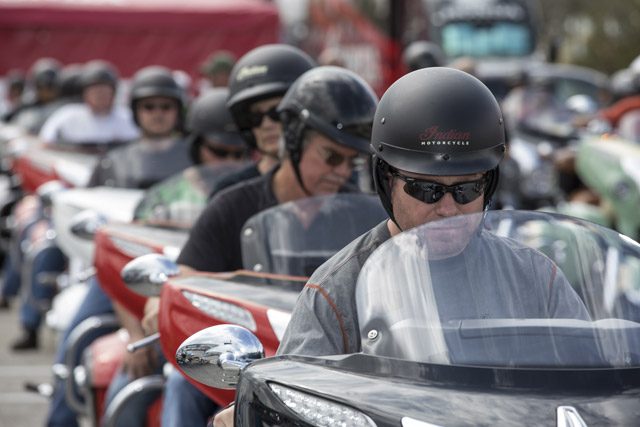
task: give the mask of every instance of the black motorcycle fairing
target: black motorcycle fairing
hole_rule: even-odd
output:
[[[294,356],[282,356],[255,362],[244,372],[237,391],[236,425],[309,425],[287,406],[268,387],[272,382],[353,408],[369,416],[379,426],[398,426],[401,418],[405,416],[439,425],[512,425],[516,424],[545,425],[554,422],[556,407],[566,404],[577,408],[587,425],[620,424],[632,423],[638,415],[636,405],[640,392],[640,369],[578,369],[556,370],[534,369],[505,369],[436,365],[358,354],[344,356],[312,357]]]

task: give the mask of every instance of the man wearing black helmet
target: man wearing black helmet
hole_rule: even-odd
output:
[[[17,106],[6,118],[6,120],[32,134],[37,134],[40,130],[44,122],[57,106],[55,102],[59,95],[59,75],[61,68],[61,64],[56,60],[52,58],[40,58],[30,67],[28,81],[29,85],[33,90],[33,99]]]
[[[282,133],[282,127],[275,109],[291,84],[302,74],[316,65],[306,53],[294,47],[282,44],[273,44],[258,47],[245,54],[234,66],[231,72],[227,105],[237,126],[250,148],[255,151],[257,162],[220,180],[212,189],[211,196],[225,188],[247,179],[254,178],[271,170],[278,162],[278,142]]]
[[[283,156],[280,166],[261,176],[225,189],[214,196],[192,230],[189,238],[178,259],[178,264],[203,271],[232,271],[242,268],[242,256],[240,246],[240,232],[243,225],[252,215],[277,204],[309,196],[334,193],[347,190],[354,167],[362,155],[368,152],[368,140],[377,98],[366,82],[354,73],[342,68],[328,66],[311,69],[298,78],[278,105],[275,120],[282,121],[283,139],[279,144]],[[183,418],[163,419],[163,425],[178,425],[197,411],[194,393],[184,391],[185,380],[170,376],[166,390],[165,405],[176,405],[182,400],[193,405],[190,412],[184,405],[181,411]],[[209,413],[203,413],[203,418],[196,420],[192,418],[193,424],[200,423],[216,409],[209,405]]]
[[[99,161],[89,182],[89,186],[108,186],[124,188],[146,188],[188,167],[191,163],[188,147],[181,134],[184,93],[173,77],[170,70],[160,66],[149,66],[138,71],[134,77],[130,94],[130,101],[134,122],[139,126],[142,136],[134,142],[111,151]],[[135,317],[109,298],[95,279],[90,281],[89,290],[81,305],[81,309],[75,314],[66,330],[58,349],[57,362],[62,362],[67,349],[67,339],[76,326],[89,317],[115,311],[122,325],[128,330],[130,341],[134,342],[144,337],[144,332],[140,323]],[[65,401],[63,384],[58,381],[52,396],[47,426],[78,426],[76,415]],[[150,347],[126,356],[123,365],[123,372],[131,378],[135,378],[152,373],[158,363]],[[86,81],[102,82],[89,86],[89,91],[95,85],[98,92],[111,89],[109,82],[114,75],[101,63],[97,63],[84,76]],[[94,138],[88,141],[83,138],[77,142],[97,142]]]
[[[282,354],[326,355],[359,352],[361,347],[355,300],[355,284],[362,266],[372,252],[385,241],[403,231],[435,220],[482,211],[488,206],[497,184],[498,168],[505,149],[504,125],[498,104],[489,90],[480,81],[468,74],[454,69],[437,67],[419,70],[405,76],[392,85],[381,99],[375,116],[371,142],[376,190],[390,218],[353,242],[316,270],[302,292],[278,351]],[[534,255],[527,259],[543,279],[547,297],[541,305],[541,317],[589,318],[586,309],[557,267],[545,257]],[[510,269],[494,269],[487,265],[486,277],[473,278],[483,283],[507,282]],[[518,269],[524,263],[513,253],[513,269]],[[487,242],[486,251],[507,250]],[[522,286],[538,286],[532,282]]]
[[[440,47],[435,43],[422,40],[411,42],[404,50],[402,56],[403,62],[408,72],[411,72],[419,69],[432,67],[443,66],[445,62],[445,56]]]
[[[389,215],[389,219],[353,242],[316,271],[301,294],[278,352],[282,354],[322,355],[352,353],[360,350],[360,340],[354,296],[356,279],[362,266],[371,253],[391,236],[425,223],[458,215],[480,212],[488,206],[497,184],[498,168],[505,149],[504,125],[497,101],[480,81],[466,73],[447,68],[427,68],[410,73],[392,85],[382,98],[375,115],[371,146],[374,153],[374,179],[379,196]],[[552,316],[561,315],[573,318],[587,318],[586,310],[557,268],[542,256],[534,261],[547,278],[549,288],[556,292],[549,300],[558,302],[548,310]],[[503,271],[488,271],[493,280],[502,280]]]
[[[132,119],[129,109],[114,104],[118,80],[118,75],[114,66],[107,62],[99,60],[95,60],[84,64],[80,79],[82,90],[83,103],[67,105],[57,110],[49,117],[40,130],[40,136],[46,143],[95,143],[128,142],[138,137],[139,132]]]
[[[170,70],[160,66],[148,66],[138,71],[134,76],[130,93],[130,103],[134,121],[140,129],[141,137],[132,144],[113,150],[100,160],[89,182],[89,186],[104,185],[123,188],[147,188],[153,184],[188,167],[191,163],[188,153],[188,147],[181,135],[182,125],[182,114],[185,95],[173,77]]]
[[[143,199],[138,205],[134,214],[134,219],[152,223],[170,221],[188,225],[193,223],[207,202],[210,191],[220,178],[244,166],[248,150],[245,141],[240,135],[226,106],[228,88],[213,88],[206,91],[191,103],[186,118],[186,127],[188,134],[186,141],[193,166],[147,191]]]

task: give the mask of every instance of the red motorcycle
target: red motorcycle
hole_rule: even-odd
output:
[[[93,271],[106,294],[137,317],[141,319],[146,298],[131,292],[122,281],[120,272],[125,264],[138,256],[154,253],[176,258],[188,235],[188,228],[206,204],[208,193],[218,177],[242,166],[237,164],[213,168],[205,166],[194,167],[151,188],[128,209],[134,222],[107,222],[102,215],[92,210],[77,212],[77,208],[84,204],[74,196],[102,196],[102,203],[118,205],[130,193],[140,191],[102,188],[69,191],[61,196],[56,225],[60,230],[64,251],[85,259],[89,253],[94,255],[84,261],[93,263]],[[113,377],[122,363],[129,338],[125,331],[119,331],[119,323],[113,315],[86,319],[70,336],[70,349],[65,366],[58,371],[73,376],[73,381],[66,381],[66,400],[75,411],[90,418],[94,424],[112,425],[117,420],[121,410],[131,395],[148,394],[160,397],[164,380],[162,375],[141,378],[126,386],[114,399],[109,407],[105,408],[106,393]],[[147,411],[147,425],[159,425],[160,401],[156,402]],[[82,363],[77,367],[78,353],[88,345],[87,340],[98,335],[105,335],[89,345],[84,354]],[[140,345],[146,345],[154,340],[146,340]]]
[[[264,211],[249,219],[241,231],[244,270],[225,273],[195,273],[176,276],[177,266],[171,264],[166,258],[150,255],[132,261],[123,271],[123,277],[132,291],[148,296],[161,294],[159,317],[160,342],[165,358],[179,368],[174,358],[179,345],[195,332],[213,325],[230,323],[240,325],[252,331],[263,342],[266,355],[274,355],[288,322],[298,294],[313,270],[356,237],[374,226],[387,217],[377,198],[371,195],[339,194],[290,202]],[[219,405],[226,405],[234,399],[233,392],[203,385],[186,376],[188,380]]]

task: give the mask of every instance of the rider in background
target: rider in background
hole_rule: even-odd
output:
[[[193,166],[176,175],[167,179],[150,189],[135,209],[134,219],[151,223],[161,223],[169,221],[174,225],[190,227],[206,205],[209,193],[221,177],[244,166],[247,162],[248,148],[231,117],[226,105],[228,94],[228,88],[211,88],[191,103],[186,117],[187,143]]]
[[[61,69],[61,64],[56,60],[52,58],[41,58],[34,63],[29,70],[27,83],[30,90],[26,95],[27,97],[32,96],[32,99],[28,100],[23,99],[24,103],[16,108],[6,119],[10,123],[20,127],[31,134],[38,134],[42,126],[45,121],[56,107],[54,101],[58,98],[59,92],[59,84],[58,75]]]
[[[136,139],[139,135],[139,131],[134,122],[129,108],[114,104],[115,97],[118,81],[118,74],[114,66],[106,61],[96,60],[84,64],[81,79],[83,103],[67,105],[55,111],[47,120],[40,131],[40,137],[47,143],[57,143],[80,144],[84,143],[103,144],[118,142],[124,143]]]
[[[240,58],[231,71],[228,101],[227,105],[238,128],[249,146],[255,153],[256,163],[229,175],[220,180],[212,190],[211,197],[223,189],[239,182],[263,175],[278,165],[278,142],[281,137],[282,127],[275,109],[287,90],[300,75],[315,66],[314,62],[306,53],[294,47],[281,44],[261,46],[250,51]]]
[[[445,56],[441,48],[436,43],[421,40],[410,43],[404,50],[402,56],[403,63],[407,70],[408,73],[419,69],[445,65]]]
[[[275,109],[275,117],[283,128],[283,139],[274,143],[278,144],[283,157],[279,166],[265,174],[230,187],[215,195],[193,228],[177,262],[187,268],[215,272],[236,270],[242,268],[240,237],[241,228],[252,215],[278,204],[311,196],[329,194],[349,190],[351,174],[362,156],[368,153],[368,140],[377,98],[373,91],[364,80],[352,72],[342,68],[328,66],[311,69],[298,78]],[[214,403],[187,382],[181,374],[175,373],[168,378],[163,408],[163,426],[204,425],[217,408]],[[144,322],[157,324],[157,313],[147,312]]]
[[[0,103],[0,119],[2,122],[6,122],[22,104],[22,98],[26,84],[26,80],[23,72],[16,70],[11,70],[4,76],[5,94],[4,99]]]
[[[135,123],[140,129],[141,137],[129,145],[112,150],[100,160],[87,186],[103,185],[124,188],[139,188],[144,189],[190,166],[191,162],[186,144],[182,135],[184,102],[185,94],[173,77],[170,70],[159,66],[149,66],[138,71],[134,77],[130,93],[130,105]]]
[[[182,133],[184,92],[174,79],[170,70],[157,66],[149,66],[140,70],[134,77],[130,95],[131,107],[134,113],[133,122],[138,125],[136,129],[142,136],[134,142],[111,151],[98,163],[90,181],[91,186],[103,185],[125,188],[145,188],[188,167],[191,163],[188,144],[184,140]],[[89,290],[79,309],[64,334],[57,351],[56,363],[62,363],[67,347],[67,339],[74,328],[84,320],[92,316],[116,312],[121,322],[128,327],[131,341],[136,341],[144,335],[138,321],[129,312],[111,301],[94,278],[89,283]],[[64,384],[57,382],[52,398],[47,422],[49,426],[78,426],[75,414],[64,400]],[[103,62],[98,62],[85,69],[85,100],[87,90],[86,81],[95,82],[87,88],[96,87],[102,96],[106,92],[113,94],[115,83],[114,75],[109,67],[105,67]],[[146,350],[128,355],[125,369],[137,375],[145,374],[150,370],[149,365],[152,359]],[[84,110],[72,109],[67,117],[71,117],[75,111],[82,115]],[[97,141],[94,139],[86,140],[83,136],[77,142]]]
[[[231,52],[225,51],[216,51],[209,56],[202,64],[200,68],[200,73],[206,80],[209,87],[215,88],[228,87],[232,69],[236,62],[236,57]]]

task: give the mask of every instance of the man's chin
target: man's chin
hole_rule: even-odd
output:
[[[259,145],[260,150],[265,153],[269,155],[274,157],[278,155],[279,145],[279,137],[274,137],[272,138],[267,138],[261,141]]]

